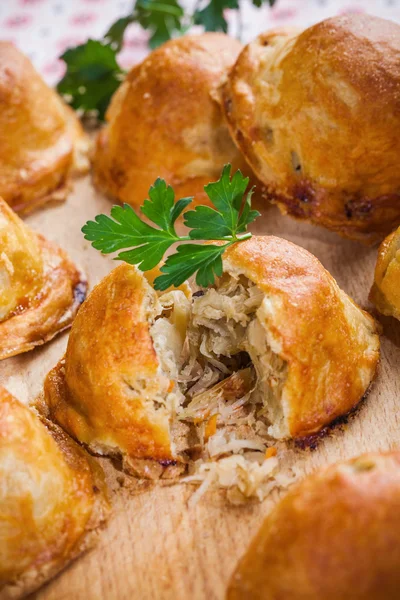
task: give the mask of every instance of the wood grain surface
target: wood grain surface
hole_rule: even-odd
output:
[[[107,528],[100,535],[97,547],[73,563],[59,576],[34,595],[37,600],[204,600],[222,600],[231,571],[279,494],[274,493],[262,503],[235,507],[228,504],[222,493],[211,492],[206,494],[195,507],[188,509],[187,502],[194,488],[184,484],[166,485],[131,482],[103,458],[111,490],[113,513]],[[318,466],[356,455],[366,450],[389,449],[400,445],[400,381],[400,324],[393,319],[380,317],[383,328],[381,361],[377,378],[367,397],[345,425],[335,428],[329,436],[321,440],[314,451],[297,449],[290,445],[280,451],[283,472],[294,465],[300,477]],[[368,302],[368,293],[373,277],[376,251],[342,239],[321,229],[282,217],[275,207],[262,207],[263,218],[258,220],[253,229],[256,234],[274,234],[288,239],[306,248],[316,255],[337,280],[340,286],[363,307],[372,310]],[[27,223],[59,244],[86,270],[92,288],[115,264],[111,259],[103,257],[85,242],[79,230],[85,221],[100,212],[109,211],[111,202],[94,191],[88,176],[76,182],[73,191],[65,204],[48,208],[28,217]],[[25,355],[0,362],[0,383],[26,404],[35,398],[41,390],[45,375],[64,353],[68,334],[63,334],[47,345]]]

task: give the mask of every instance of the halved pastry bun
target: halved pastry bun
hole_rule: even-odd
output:
[[[25,352],[52,339],[56,334],[69,327],[79,307],[86,295],[87,284],[85,276],[70,260],[60,248],[26,226],[0,197],[0,360]]]
[[[400,471],[400,452],[368,454],[333,465],[310,476],[294,487],[275,507],[267,517],[232,576],[227,595],[227,600],[394,600],[398,598],[400,582]]]
[[[150,327],[161,308],[156,293],[150,286],[143,274],[133,267],[124,264],[116,268],[95,287],[80,309],[72,327],[65,358],[47,377],[45,384],[45,398],[48,417],[59,424],[79,441],[84,443],[95,453],[138,458],[171,459],[175,456],[171,446],[170,421],[175,384],[173,380],[163,373],[150,333]]]
[[[61,200],[65,198],[68,187],[68,178],[72,171],[82,171],[88,169],[88,160],[85,154],[88,150],[88,141],[75,114],[52,89],[47,86],[28,59],[10,42],[0,42],[0,194],[18,213],[25,213],[51,200]]]
[[[400,227],[384,240],[379,249],[378,253],[378,257],[375,269],[374,282],[370,294],[370,299],[381,313],[385,315],[392,316],[400,320]]]
[[[400,63],[400,25],[374,16],[356,14],[330,18],[299,33],[292,30],[277,30],[264,33],[244,48],[229,74],[222,91],[224,109],[232,135],[256,175],[265,184],[268,198],[277,203],[283,212],[328,228],[346,237],[369,243],[379,241],[400,223],[400,172],[398,168],[400,115],[399,108]]]
[[[56,574],[69,562],[92,545],[96,538],[95,530],[105,522],[109,509],[103,473],[99,465],[79,446],[55,425],[45,420],[41,422],[37,415],[0,387],[0,597],[4,600],[20,598],[32,592]]]
[[[272,236],[253,237],[248,241],[232,246],[224,256],[224,270],[233,277],[244,276],[256,285],[263,295],[263,300],[257,312],[258,320],[263,329],[263,347],[282,362],[284,384],[270,414],[273,427],[269,430],[278,438],[301,437],[313,434],[339,416],[347,413],[356,405],[366,392],[374,376],[379,358],[380,341],[375,320],[358,306],[337,284],[335,280],[321,264],[318,259],[306,250],[288,241]],[[262,357],[259,367],[261,379],[267,372],[268,357],[263,361],[263,353],[257,348],[259,340],[255,331],[254,342],[248,337]],[[276,386],[273,371],[271,378],[266,380],[266,400]]]
[[[222,77],[234,62],[242,46],[238,41],[222,33],[206,33],[201,35],[188,35],[169,41],[153,52],[140,64],[132,68],[113,98],[107,113],[107,124],[98,136],[93,161],[94,180],[98,187],[111,196],[137,207],[147,198],[149,188],[159,176],[172,185],[178,197],[193,196],[202,203],[209,202],[203,186],[218,178],[224,165],[231,162],[234,171],[238,169],[249,170],[231,138],[216,95]]]
[[[111,272],[90,294],[73,323],[65,358],[48,376],[45,383],[45,414],[94,452],[123,456],[126,463],[135,458],[149,458],[159,461],[182,460],[202,443],[192,428],[219,411],[221,423],[228,408],[234,406],[228,420],[231,425],[239,414],[243,419],[253,414],[245,435],[268,428],[268,435],[280,439],[308,436],[349,411],[359,402],[373,379],[379,356],[379,340],[374,320],[354,304],[314,256],[290,242],[274,237],[254,237],[228,249],[223,256],[224,274],[213,287],[195,293],[192,299],[177,289],[158,296],[143,275],[133,267],[123,264]]]

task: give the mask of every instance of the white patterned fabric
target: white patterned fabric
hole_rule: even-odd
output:
[[[68,47],[84,42],[88,37],[97,38],[101,37],[113,21],[129,12],[133,4],[132,0],[0,0],[0,39],[12,41],[15,45],[28,55],[49,84],[54,84],[62,77],[64,70],[63,63],[56,58]],[[247,41],[262,31],[272,27],[292,25],[304,27],[333,15],[351,12],[366,12],[400,22],[400,0],[277,0],[275,7],[271,9],[266,5],[261,9],[254,8],[249,1],[245,0],[242,4],[243,20],[243,39]],[[123,68],[127,68],[140,61],[148,51],[146,42],[148,34],[135,24],[130,26],[126,34],[123,51],[119,56],[119,62]],[[227,16],[231,26],[231,32],[235,33],[237,19],[235,14],[231,14]]]

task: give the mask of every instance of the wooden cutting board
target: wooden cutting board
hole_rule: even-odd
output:
[[[231,572],[278,495],[274,494],[262,503],[235,507],[228,504],[222,493],[212,492],[206,494],[195,507],[189,509],[186,502],[195,488],[182,484],[163,487],[158,484],[120,485],[121,475],[103,458],[111,490],[113,508],[112,517],[96,548],[81,557],[32,597],[41,600],[222,600]],[[287,471],[290,465],[295,465],[300,477],[315,468],[368,450],[389,449],[400,445],[400,323],[390,318],[380,318],[383,328],[381,361],[377,378],[367,398],[346,425],[335,428],[331,435],[323,439],[315,450],[300,450],[290,446],[281,454],[282,471]],[[314,253],[337,280],[340,286],[363,307],[371,309],[368,298],[376,257],[376,249],[365,248],[354,242],[345,241],[325,230],[297,222],[281,216],[275,207],[262,207],[263,217],[257,221],[253,230],[256,234],[272,234],[287,238]],[[29,225],[61,245],[86,270],[92,288],[115,264],[111,259],[103,257],[84,241],[80,228],[88,220],[100,212],[109,212],[110,202],[93,189],[89,178],[77,180],[66,203],[40,211],[26,219]],[[41,390],[44,377],[64,353],[68,334],[63,334],[50,343],[32,352],[0,362],[0,383],[26,404],[34,399]]]

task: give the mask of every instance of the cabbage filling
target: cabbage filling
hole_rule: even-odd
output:
[[[171,432],[175,454],[186,463],[199,465],[205,461],[216,460],[237,454],[261,465],[274,432],[281,434],[285,426],[281,398],[286,372],[286,363],[268,346],[267,331],[260,320],[265,294],[242,275],[235,277],[225,274],[212,287],[194,294],[191,303],[181,291],[167,292],[159,298],[160,310],[151,328],[151,334],[163,374],[176,383],[169,397],[168,407],[171,415]]]

